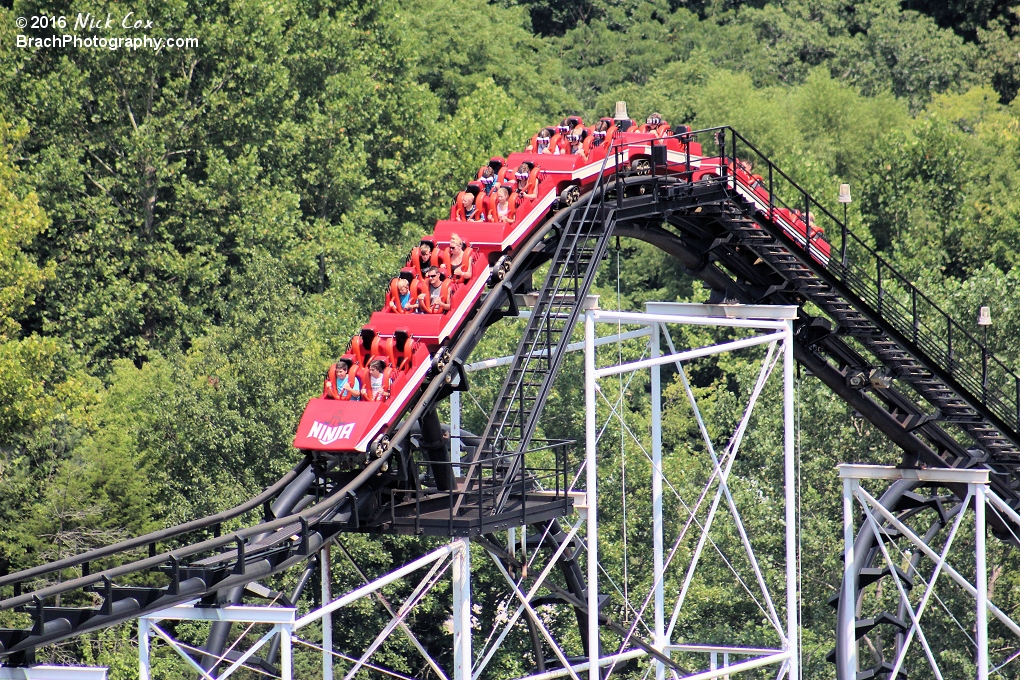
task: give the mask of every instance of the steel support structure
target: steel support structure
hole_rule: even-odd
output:
[[[519,574],[511,574],[501,560],[489,553],[510,588],[510,603],[502,629],[478,651],[472,650],[471,560],[469,539],[462,537],[338,597],[332,597],[330,554],[320,553],[322,607],[297,618],[293,609],[250,607],[196,608],[183,605],[139,619],[141,679],[149,680],[149,637],[157,634],[188,660],[192,658],[157,626],[161,619],[226,620],[272,624],[273,628],[256,647],[275,634],[285,635],[280,669],[283,678],[291,678],[291,641],[322,651],[323,677],[332,679],[334,657],[346,660],[345,680],[350,680],[362,669],[387,672],[370,662],[372,656],[398,626],[408,636],[440,680],[479,680],[510,631],[526,616],[556,657],[560,667],[527,676],[528,680],[563,678],[605,680],[621,662],[660,653],[652,662],[657,680],[683,677],[696,680],[726,678],[757,668],[776,666],[777,676],[800,680],[798,665],[798,603],[792,352],[794,307],[737,305],[723,306],[649,303],[645,313],[617,312],[590,308],[585,311],[584,340],[568,347],[585,353],[586,429],[584,471],[585,491],[569,490],[576,511],[558,548],[546,557],[545,565],[530,564],[537,575],[525,589]],[[651,485],[653,516],[653,585],[646,601],[654,619],[649,643],[631,638],[645,609],[635,615],[634,628],[616,653],[600,654],[600,576],[597,503],[599,493],[596,454],[598,443],[597,417],[602,378],[649,369],[652,383]],[[780,644],[774,647],[675,644],[672,639],[678,615],[720,506],[729,508],[754,571]],[[786,622],[781,621],[728,486],[730,472],[754,405],[772,371],[782,360],[786,526]],[[712,460],[713,469],[704,491],[702,509],[708,507],[680,596],[668,616],[664,583],[675,549],[667,555],[663,509],[664,488],[670,483],[663,470],[661,367],[668,364],[678,366]],[[768,348],[757,383],[729,448],[716,454],[682,367],[689,360],[752,347]],[[570,659],[532,604],[563,555],[584,536],[587,550],[587,660]],[[453,666],[449,675],[432,659],[403,621],[407,615],[450,569],[453,603],[451,622]],[[375,597],[385,604],[392,619],[362,654],[347,656],[332,650],[331,614],[365,597]],[[666,329],[673,323],[745,329],[745,338],[677,352]],[[614,343],[648,338],[647,358],[611,365],[598,365],[595,349]],[[379,593],[380,588],[420,571],[427,572],[401,606],[392,610]],[[696,654],[705,661],[701,671],[683,674],[665,663],[676,653]],[[300,638],[299,630],[321,619],[324,634],[321,648]],[[623,324],[637,329],[596,338],[598,323]],[[469,365],[467,370],[479,370],[507,363],[499,358]],[[219,676],[226,677],[255,651],[253,647]],[[453,403],[451,420],[460,430],[459,403]],[[520,528],[521,546],[525,545],[525,528]]]
[[[447,676],[404,623],[407,614],[440,580],[449,565],[448,557],[453,556],[455,609],[454,626],[454,648],[457,653],[455,678],[466,680],[470,677],[470,605],[469,582],[470,561],[468,539],[458,539],[336,598],[332,598],[331,557],[325,548],[320,555],[322,579],[321,588],[322,606],[298,618],[294,608],[243,606],[205,607],[182,605],[139,618],[139,680],[153,680],[151,668],[151,639],[157,636],[178,653],[203,680],[222,679],[230,676],[277,634],[281,637],[280,677],[284,680],[293,680],[292,646],[296,643],[322,652],[323,678],[332,680],[334,659],[340,658],[353,664],[344,676],[349,679],[362,669],[386,673],[384,669],[370,663],[370,658],[390,634],[398,627],[408,636],[440,680],[448,680]],[[159,626],[161,620],[224,621],[251,624],[269,624],[273,627],[216,677],[202,669],[193,658],[203,651],[180,643]],[[382,601],[393,618],[359,658],[335,652],[332,643],[332,613],[366,597],[373,596]],[[377,591],[426,567],[430,570],[397,611],[393,611]],[[101,680],[106,676],[86,675],[4,676],[5,669],[0,669],[0,679],[15,678],[33,680]],[[298,631],[320,620],[322,624],[323,641],[321,646],[298,637]],[[19,671],[32,669],[9,669]]]
[[[292,680],[292,637],[295,626],[295,609],[279,607],[229,606],[217,608],[180,605],[139,618],[139,680],[153,680],[150,655],[152,638],[158,637],[177,653],[202,680],[226,679],[245,666],[245,662],[274,637],[279,635],[281,639],[281,657],[280,664],[282,680]],[[257,624],[267,624],[272,627],[253,644],[217,675],[213,675],[198,663],[193,656],[202,652],[177,640],[159,625],[163,620],[180,621],[200,621]]]
[[[586,423],[584,472],[585,490],[581,493],[571,490],[578,519],[570,528],[568,536],[527,593],[523,592],[494,556],[494,561],[519,600],[517,609],[474,668],[472,680],[478,680],[511,628],[527,613],[533,622],[538,619],[530,604],[566,546],[584,529],[587,551],[587,661],[570,663],[548,630],[540,624],[539,631],[558,659],[561,667],[527,676],[521,680],[547,680],[564,677],[605,680],[619,662],[649,656],[647,649],[623,649],[601,657],[599,653],[599,583],[603,582],[598,550],[598,472],[595,462],[599,436],[596,418],[599,395],[598,380],[613,375],[649,369],[652,383],[651,484],[653,515],[653,619],[651,648],[667,657],[672,652],[705,654],[707,670],[683,677],[702,679],[726,677],[771,664],[779,667],[778,675],[798,679],[798,607],[795,460],[794,456],[793,325],[796,307],[737,305],[694,305],[678,303],[648,303],[645,313],[612,312],[589,305],[585,313],[584,340],[569,344],[566,351],[585,350],[585,397]],[[785,507],[786,511],[785,572],[787,616],[785,623],[779,619],[726,483],[736,452],[723,462],[716,457],[703,422],[702,429],[716,468],[712,478],[719,486],[687,575],[684,591],[667,626],[664,574],[669,565],[665,548],[662,491],[667,480],[662,470],[661,391],[661,366],[674,363],[681,368],[684,361],[754,346],[769,346],[774,367],[779,358],[783,359]],[[722,647],[710,645],[674,645],[670,639],[693,572],[707,541],[712,520],[724,495],[738,525],[781,642],[777,648]],[[670,324],[680,324],[743,328],[759,335],[706,347],[677,352],[664,329]],[[649,337],[648,358],[629,363],[596,366],[596,348],[616,343]],[[464,366],[469,373],[511,363],[513,356],[483,360]],[[764,368],[738,431],[741,437],[749,422],[751,410],[770,371]],[[596,338],[595,328],[599,322],[639,327]],[[665,680],[667,665],[658,660],[653,661],[657,680]],[[451,421],[460,424],[460,400],[451,403]],[[670,344],[670,353],[662,355],[662,337]],[[716,659],[721,654],[725,662],[720,667]],[[740,659],[729,664],[730,654]],[[674,667],[670,677],[680,677]]]
[[[651,474],[653,541],[653,587],[648,599],[653,600],[653,647],[659,652],[702,652],[715,657],[720,653],[754,657],[719,668],[714,659],[707,669],[684,677],[708,680],[774,664],[779,667],[778,675],[800,680],[799,647],[795,444],[794,415],[793,326],[797,307],[741,305],[700,305],[680,303],[648,303],[645,313],[619,312],[594,309],[586,311],[584,332],[586,432],[585,464],[587,521],[588,661],[571,670],[586,670],[589,680],[605,680],[604,666],[613,667],[619,660],[645,655],[641,650],[622,650],[608,658],[599,658],[599,577],[597,497],[598,493],[597,447],[598,437],[597,410],[600,378],[647,369],[651,372],[652,429]],[[710,645],[675,645],[670,641],[693,574],[709,536],[709,530],[723,496],[733,516],[781,642],[778,648],[715,647]],[[739,442],[749,423],[751,411],[781,353],[782,360],[784,441],[785,567],[786,621],[780,621],[727,482]],[[683,585],[667,628],[664,586],[665,575],[674,551],[666,556],[662,499],[665,477],[662,465],[661,400],[661,366],[675,363],[685,385],[715,469],[706,486],[718,485]],[[721,458],[716,454],[682,367],[685,361],[756,346],[769,348],[756,386],[734,438],[735,443]],[[627,332],[632,336],[650,335],[649,358],[599,367],[595,350],[606,341],[618,341],[622,334],[596,339],[596,325],[600,323],[640,325],[640,330]],[[742,328],[751,332],[750,337],[677,352],[666,329],[671,324]],[[656,680],[664,680],[667,670],[664,663],[655,660]],[[565,676],[567,671],[556,671],[531,678]],[[663,355],[660,341],[664,336],[670,351]]]
[[[69,667],[46,665],[37,665],[28,667],[0,667],[0,680],[107,680],[107,667]]]
[[[937,579],[943,572],[975,598],[975,659],[977,680],[986,680],[989,676],[988,637],[988,613],[992,614],[1020,638],[1020,627],[987,598],[986,533],[986,505],[1015,521],[1019,519],[1014,511],[989,488],[989,471],[985,469],[907,469],[878,465],[841,464],[838,471],[843,483],[844,538],[846,550],[843,589],[841,596],[840,616],[848,618],[846,630],[854,630],[854,619],[858,594],[852,566],[854,562],[855,504],[863,513],[864,522],[879,538],[877,544],[896,586],[901,602],[909,616],[910,629],[889,673],[890,678],[898,677],[915,636],[923,649],[935,678],[944,678],[937,662],[937,650],[931,650],[925,637],[921,620],[933,594]],[[964,511],[958,513],[941,552],[937,552],[921,537],[886,508],[864,488],[863,482],[907,480],[936,485],[965,485]],[[900,534],[916,549],[921,551],[934,565],[923,594],[917,603],[911,602],[896,567],[898,555],[891,555],[887,545],[893,545],[894,534]],[[947,560],[966,509],[974,509],[975,553],[975,584],[971,583],[951,566]],[[847,667],[841,669],[842,677],[856,677],[858,670],[858,643],[847,635],[836,643],[844,647],[840,657]]]

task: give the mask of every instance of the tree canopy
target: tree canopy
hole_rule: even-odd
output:
[[[304,402],[320,388],[321,373],[383,296],[383,287],[418,237],[447,209],[454,193],[487,157],[520,148],[538,127],[571,112],[598,118],[624,99],[636,116],[655,109],[673,124],[733,125],[824,203],[833,203],[838,183],[854,185],[850,222],[940,304],[967,320],[988,304],[996,321],[989,341],[1011,366],[1020,362],[1020,261],[1020,13],[1006,2],[739,0],[408,0],[140,0],[130,6],[166,34],[199,38],[197,47],[158,50],[16,48],[17,33],[42,37],[47,31],[16,28],[16,16],[122,13],[123,3],[16,0],[0,16],[0,574],[228,507],[273,481],[297,460],[291,442]],[[830,677],[831,615],[823,603],[838,577],[839,513],[832,465],[842,460],[893,460],[893,447],[811,378],[802,379],[805,556],[819,566],[806,586],[805,634],[810,677]],[[626,242],[597,282],[603,298],[633,309],[651,299],[703,300],[707,294],[674,261],[645,245]],[[735,358],[698,369],[691,380],[724,423],[734,395],[746,390],[747,361]],[[73,646],[70,653],[113,665],[115,678],[133,677],[124,632],[114,630]],[[578,382],[567,377],[551,399],[545,428],[577,436],[584,424]],[[675,470],[694,465],[686,444],[698,434],[681,408],[664,425]],[[357,540],[358,559],[382,568],[410,550],[406,541]],[[648,422],[645,385],[633,384],[625,401],[629,417]],[[475,354],[512,351],[510,332],[486,338]],[[747,466],[768,467],[769,441],[751,441]],[[526,671],[526,651],[496,661],[507,674]],[[712,623],[739,632],[748,613],[736,609]],[[777,536],[764,507],[751,521],[765,539]],[[422,619],[443,626],[442,598],[423,607]],[[495,377],[480,379],[474,390],[483,405],[498,387]],[[387,650],[394,667],[414,673],[397,641]],[[781,492],[745,489],[773,508]],[[1017,558],[1003,549],[993,557],[1009,573]],[[710,578],[697,587],[722,599],[727,592]],[[973,671],[965,655],[953,661],[957,678]],[[685,397],[675,380],[666,392],[679,405]],[[354,639],[365,632],[354,626],[336,634]],[[620,474],[619,461],[606,461],[606,475]],[[683,625],[710,626],[696,616]]]

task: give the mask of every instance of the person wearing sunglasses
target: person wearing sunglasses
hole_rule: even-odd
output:
[[[449,311],[451,307],[450,298],[450,281],[441,277],[439,268],[434,266],[425,271],[426,291],[418,294],[419,310],[425,313],[443,314]]]
[[[459,284],[467,283],[472,278],[472,250],[458,234],[454,233],[450,237],[450,244],[448,250],[448,254],[451,270],[452,278]]]
[[[579,124],[568,133],[566,138],[569,148],[569,153],[575,155],[580,155],[586,159],[585,147],[584,143],[588,135],[588,130],[583,125]]]
[[[568,137],[575,128],[583,124],[582,118],[578,116],[568,116],[559,123],[556,128],[556,135],[557,139],[552,142],[556,147],[553,153],[566,155],[571,153],[571,146]]]
[[[539,182],[538,173],[538,169],[532,163],[525,161],[517,169],[515,173],[516,185],[516,190],[520,199],[534,199],[538,197],[538,186]]]
[[[645,124],[639,127],[637,131],[640,133],[649,133],[661,138],[668,134],[670,129],[670,125],[662,119],[662,115],[656,112],[650,114],[646,119]]]
[[[490,196],[497,183],[497,178],[496,173],[491,166],[485,166],[481,171],[479,181],[481,184],[486,196]]]

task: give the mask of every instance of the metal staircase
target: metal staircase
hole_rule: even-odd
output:
[[[648,212],[663,217],[678,230],[677,238],[693,253],[707,254],[707,261],[737,277],[733,284],[749,301],[794,304],[812,303],[832,321],[827,332],[811,339],[811,349],[826,355],[843,374],[849,386],[885,403],[911,432],[934,423],[951,436],[934,436],[936,449],[953,448],[966,459],[953,464],[986,465],[1001,485],[1012,488],[1005,496],[1015,498],[1020,451],[1020,376],[1009,369],[967,330],[785,175],[772,162],[729,127],[707,131],[732,143],[718,158],[721,176],[690,184],[681,184],[672,176],[649,178],[647,194],[655,205]],[[819,240],[799,241],[778,221],[779,210],[794,204],[824,225],[831,252]],[[768,200],[755,203],[727,170],[746,160],[753,160],[756,168],[765,167]],[[775,190],[780,181],[793,196],[780,197]],[[803,328],[814,318],[805,310],[799,325]],[[690,196],[686,206],[677,204],[676,196]],[[910,401],[917,409],[912,418],[906,418]]]
[[[493,412],[482,435],[483,446],[498,454],[526,449],[530,442],[561,362],[572,331],[579,317],[601,261],[606,252],[616,218],[616,208],[606,204],[604,192],[597,187],[591,194],[584,210],[574,210],[564,226],[547,274],[500,392]]]
[[[450,347],[450,365],[437,371],[405,421],[393,426],[392,441],[364,471],[328,483],[326,472],[298,480],[299,469],[258,498],[225,514],[0,579],[0,611],[22,611],[32,617],[32,628],[0,630],[0,659],[25,662],[35,647],[129,619],[175,603],[199,597],[212,604],[221,589],[253,581],[303,561],[342,530],[481,536],[508,526],[547,523],[570,512],[568,443],[534,440],[541,413],[599,265],[614,234],[643,238],[681,258],[690,274],[703,278],[721,296],[745,302],[801,305],[796,340],[797,359],[906,452],[904,464],[989,468],[995,493],[1020,510],[1020,380],[978,340],[731,128],[719,128],[685,135],[683,141],[715,142],[719,154],[694,160],[701,169],[716,166],[718,173],[692,181],[693,170],[666,172],[652,162],[650,175],[604,174],[588,195],[541,226],[517,254],[509,278],[494,287]],[[485,431],[457,471],[453,492],[430,487],[428,466],[444,463],[412,461],[407,448],[411,423],[449,391],[449,380],[491,323],[545,261],[550,267]],[[225,535],[184,537],[190,531],[204,531],[282,495],[289,484],[294,498],[265,514],[268,522]],[[793,205],[817,217],[828,242],[798,239],[777,217]],[[768,195],[753,201],[732,171],[740,162],[753,160]],[[56,597],[76,591],[103,600],[100,607],[52,607]],[[407,489],[392,480],[392,466],[418,466]],[[33,581],[72,570],[82,575],[42,589]],[[289,509],[308,493],[321,501],[297,514]],[[153,587],[127,589],[140,573],[155,577]],[[577,610],[579,582],[559,598]],[[122,565],[89,574],[89,564],[108,559]],[[879,618],[860,627],[895,624]],[[578,573],[568,561],[560,566],[574,576]],[[132,552],[147,547],[150,556],[140,558]]]
[[[572,442],[533,439],[539,418],[562,360],[572,331],[578,319],[610,239],[617,207],[606,203],[606,185],[601,179],[584,200],[563,213],[557,224],[559,236],[549,262],[549,267],[491,416],[478,444],[470,449],[466,461],[460,466],[465,476],[455,478],[455,488],[451,493],[432,488],[393,490],[393,497],[400,500],[389,504],[389,517],[381,516],[380,530],[477,536],[508,527],[546,522],[569,513],[572,504],[567,492],[568,456]]]

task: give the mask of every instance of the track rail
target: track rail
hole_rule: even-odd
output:
[[[515,312],[514,294],[523,290],[536,268],[569,246],[561,265],[574,268],[573,301],[555,297],[564,279],[549,279],[540,294],[551,300],[542,313],[566,315],[555,342],[546,342],[547,360],[531,408],[513,423],[509,446],[525,445],[535,432],[543,398],[556,375],[556,349],[567,344],[574,320],[604,250],[604,240],[585,259],[570,251],[569,235],[605,236],[608,209],[615,234],[644,239],[680,259],[691,274],[705,280],[721,299],[801,305],[796,342],[797,359],[904,450],[906,464],[990,468],[993,488],[1015,508],[1020,508],[1017,468],[1020,464],[1020,379],[981,343],[733,129],[724,127],[682,134],[681,141],[714,144],[718,153],[697,159],[684,162],[651,152],[650,174],[623,178],[619,163],[611,181],[599,179],[579,203],[540,222],[514,254],[506,276],[484,296],[446,347],[448,361],[434,365],[418,397],[381,441],[364,468],[345,477],[309,508],[291,513],[297,502],[324,483],[306,460],[262,494],[230,511],[0,578],[0,611],[25,611],[33,617],[32,629],[0,631],[0,659],[19,663],[36,647],[198,598],[211,602],[217,592],[268,576],[306,560],[340,532],[367,528],[361,518],[362,502],[377,491],[393,457],[406,453],[412,429],[459,381],[464,363],[490,324]],[[230,534],[188,542],[188,537],[250,512],[265,505],[265,520]],[[100,607],[54,607],[47,603],[60,595],[73,601],[74,593],[99,593]],[[160,574],[165,585],[145,588],[118,585],[142,574]],[[824,223],[829,242],[793,214],[794,206]],[[61,583],[36,587],[33,582],[79,568],[81,575]],[[500,398],[512,404],[523,384],[508,378]],[[536,332],[522,341],[521,357],[534,355]],[[125,562],[92,574],[90,566],[101,559]],[[741,164],[749,160],[766,173],[757,179]],[[159,553],[158,545],[170,541],[187,543]],[[650,143],[629,144],[632,158]],[[132,554],[147,546],[150,554],[139,560]],[[823,314],[807,312],[808,302]]]
[[[34,617],[32,629],[0,629],[0,660],[17,664],[30,661],[34,648],[119,623],[184,602],[215,597],[216,593],[270,576],[306,560],[341,531],[356,529],[354,508],[365,501],[374,490],[378,473],[399,453],[419,420],[448,390],[456,374],[493,320],[501,317],[501,307],[513,304],[513,290],[531,278],[529,274],[547,258],[548,238],[570,214],[567,209],[537,228],[520,248],[501,285],[488,293],[449,348],[450,361],[430,377],[417,402],[391,432],[391,441],[401,443],[381,450],[369,464],[312,506],[298,512],[272,518],[222,536],[218,536],[159,553],[153,548],[159,543],[211,528],[227,520],[236,518],[288,493],[291,507],[317,482],[313,477],[302,478],[310,463],[307,459],[258,496],[237,507],[215,515],[3,577],[0,586],[13,590],[13,595],[0,599],[0,611],[23,611]],[[104,601],[99,607],[58,607],[47,604],[57,598],[72,599],[78,594],[98,593]],[[40,578],[85,565],[82,575],[56,584],[32,587]],[[152,575],[167,582],[159,587],[119,586],[116,581],[135,580],[142,575]],[[120,557],[124,564],[91,573],[88,567],[94,561]],[[131,554],[147,546],[151,554],[141,560]]]

